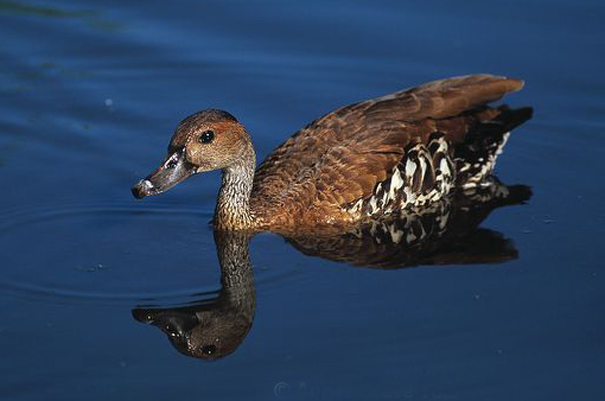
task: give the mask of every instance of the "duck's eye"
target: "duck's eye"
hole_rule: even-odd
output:
[[[216,351],[216,346],[212,345],[206,345],[201,347],[200,346],[200,351],[205,355],[209,356],[215,353]]]
[[[213,131],[211,130],[207,130],[200,135],[199,140],[201,143],[206,144],[210,143],[214,139],[215,135]]]

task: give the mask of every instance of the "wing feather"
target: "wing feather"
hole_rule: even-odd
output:
[[[451,118],[500,98],[510,92],[519,90],[524,82],[509,78],[482,74],[439,80],[372,100],[355,103],[336,110],[318,119],[299,131],[269,155],[259,167],[255,177],[253,200],[262,200],[264,204],[273,203],[277,208],[297,203],[302,208],[309,207],[318,202],[342,205],[370,196],[378,184],[389,177],[394,167],[403,156],[406,146],[414,142],[425,142],[440,122],[436,121]],[[457,129],[450,127],[456,141],[465,135],[466,129]]]

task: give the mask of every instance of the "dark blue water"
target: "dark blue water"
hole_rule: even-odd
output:
[[[604,152],[605,7],[602,2],[370,2],[184,1],[136,3],[109,1],[0,2],[0,356],[0,398],[9,400],[272,399],[302,396],[319,399],[600,400],[605,392],[604,258],[605,190],[601,164]],[[217,107],[231,111],[251,131],[260,159],[304,124],[336,107],[438,78],[485,71],[525,79],[527,88],[506,100],[513,106],[534,106],[535,117],[514,132],[496,170],[504,183],[531,185],[534,195],[527,204],[495,210],[481,225],[513,243],[517,256],[503,263],[450,264],[391,270],[366,268],[305,255],[275,234],[258,234],[249,245],[252,270],[243,275],[255,278],[235,294],[254,310],[254,319],[239,322],[240,338],[224,357],[209,362],[181,354],[158,328],[139,322],[150,309],[176,309],[178,324],[187,324],[187,307],[219,319],[235,308],[224,288],[210,221],[219,182],[218,172],[193,178],[166,194],[136,204],[128,188],[159,162],[177,121],[200,108]]]

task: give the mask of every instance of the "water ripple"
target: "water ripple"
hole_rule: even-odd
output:
[[[158,205],[154,206],[98,203],[100,204],[78,204],[6,210],[0,216],[0,261],[2,268],[0,287],[2,291],[51,302],[68,303],[77,302],[170,305],[182,304],[217,297],[220,276],[211,229],[208,225],[211,212],[176,207],[172,205]]]

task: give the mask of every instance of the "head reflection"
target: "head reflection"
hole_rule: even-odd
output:
[[[207,360],[214,360],[222,358],[234,352],[241,344],[252,326],[256,301],[252,270],[248,252],[249,234],[242,232],[215,232],[215,238],[221,269],[221,289],[217,298],[201,302],[193,305],[173,308],[140,308],[132,311],[133,316],[137,321],[153,325],[165,333],[174,347],[183,354]]]

